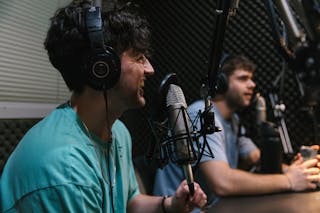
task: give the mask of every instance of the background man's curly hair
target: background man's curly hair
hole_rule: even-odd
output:
[[[229,56],[223,63],[221,70],[228,76],[230,76],[234,71],[238,69],[242,69],[250,72],[254,72],[256,69],[256,65],[250,60],[246,57],[242,55],[239,55],[235,56]]]

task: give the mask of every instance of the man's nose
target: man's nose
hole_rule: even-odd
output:
[[[256,83],[251,79],[249,79],[248,83],[250,88],[255,88],[256,87]]]
[[[148,59],[146,59],[143,65],[145,73],[147,73],[149,75],[153,75],[154,74],[154,70],[152,65],[151,64]]]

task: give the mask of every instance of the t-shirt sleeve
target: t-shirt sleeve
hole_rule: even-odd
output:
[[[205,147],[204,155],[202,157],[200,161],[201,162],[205,162],[211,160],[216,160],[223,161],[227,163],[228,163],[228,160],[226,154],[225,138],[223,130],[219,132],[214,132],[216,133],[206,135],[207,144]],[[200,143],[202,147],[205,140],[205,138],[204,137],[200,137]],[[214,157],[210,156],[210,149]],[[216,123],[218,125],[219,125],[217,121]]]
[[[205,139],[202,135],[199,139],[199,143],[202,148],[206,138],[207,145],[205,145],[205,150],[200,160],[200,162],[205,162],[211,160],[220,160],[228,163],[226,152],[225,140],[225,136],[223,131],[219,131],[221,132],[215,132],[212,134],[207,134]],[[198,113],[200,109],[202,112],[204,109],[204,103],[201,101],[199,101],[189,106],[188,111],[190,118],[194,125],[196,125],[197,129],[199,130],[201,129],[201,125]],[[215,122],[216,126],[222,126],[221,122],[216,117]],[[211,155],[210,155],[210,149],[212,153],[214,157],[213,159]],[[194,146],[196,151],[198,151],[198,147]]]
[[[140,194],[139,188],[136,178],[133,165],[132,160],[131,161],[130,170],[129,185],[129,189],[128,202],[132,199],[137,195]]]
[[[240,136],[238,140],[239,142],[239,155],[242,157],[244,157],[255,150],[258,149],[257,147],[251,139],[247,137],[243,136],[241,136],[241,138]]]

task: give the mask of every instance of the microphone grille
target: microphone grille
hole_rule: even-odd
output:
[[[256,96],[257,100],[256,109],[259,110],[266,110],[266,103],[264,98],[265,97],[261,96],[258,92]]]
[[[183,107],[187,108],[187,106],[185,98],[182,90],[179,86],[172,84],[169,85],[168,93],[166,99],[167,107],[177,104],[181,104]]]

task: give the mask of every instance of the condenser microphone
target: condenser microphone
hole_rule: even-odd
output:
[[[279,132],[277,130],[275,125],[271,122],[267,122],[266,115],[266,102],[264,97],[257,93],[255,97],[256,99],[256,123],[258,127],[258,142],[260,145],[261,156],[260,159],[260,167],[261,173],[267,173],[274,174],[281,173],[282,153],[281,144],[279,136]]]
[[[259,127],[263,122],[266,122],[266,102],[263,96],[260,95],[260,93],[257,93],[256,96],[256,103],[255,107],[256,111],[256,123]]]
[[[303,32],[299,29],[297,21],[287,0],[276,0],[275,3],[279,12],[279,13],[283,20],[286,25],[287,29],[291,39],[293,39],[295,45],[298,43],[296,42],[301,42],[303,41],[305,36]]]
[[[187,181],[189,188],[190,194],[193,195],[194,193],[194,180],[191,165],[189,165],[195,161],[195,157],[192,145],[191,144],[192,142],[190,134],[190,127],[186,110],[187,110],[187,106],[184,95],[181,88],[174,84],[170,84],[168,90],[166,99],[166,103],[168,114],[170,130],[170,133],[172,137],[172,152],[169,154],[172,154],[171,158],[175,162],[182,167],[184,175]]]

